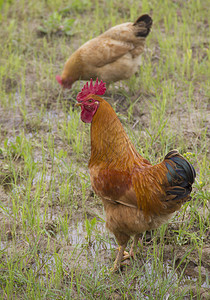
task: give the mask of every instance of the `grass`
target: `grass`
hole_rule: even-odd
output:
[[[129,1],[100,1],[78,0],[70,1],[12,1],[0,1],[0,52],[0,218],[0,299],[196,299],[207,299],[210,266],[209,253],[209,136],[207,128],[209,124],[209,38],[207,1],[159,1],[155,0]],[[147,44],[139,74],[126,81],[111,85],[106,99],[113,105],[124,127],[140,154],[154,163],[158,163],[170,149],[176,148],[190,160],[197,172],[197,179],[192,192],[193,200],[182,207],[170,223],[151,233],[145,233],[142,238],[143,249],[139,243],[138,259],[115,275],[109,272],[115,256],[115,239],[105,229],[103,207],[100,199],[92,194],[87,165],[90,153],[89,126],[80,122],[80,113],[74,109],[75,99],[83,84],[76,82],[71,91],[61,91],[54,77],[60,72],[68,56],[84,42],[116,24],[132,20],[144,13],[150,13],[154,21],[153,29],[147,40]]]

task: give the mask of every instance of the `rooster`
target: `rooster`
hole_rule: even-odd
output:
[[[140,17],[133,23],[130,22],[121,24],[113,27],[97,37],[87,42],[83,45],[71,55],[65,64],[64,69],[61,76],[57,75],[56,78],[59,84],[65,88],[71,88],[72,84],[79,79],[84,80],[90,80],[90,78],[96,79],[97,77],[108,83],[130,78],[134,74],[138,71],[141,61],[140,56],[144,49],[145,40],[150,31],[152,24],[152,18],[146,14]]]
[[[194,168],[184,157],[179,154],[178,150],[173,150],[169,152],[161,163],[153,165],[139,154],[129,139],[123,128],[121,123],[111,105],[99,96],[104,94],[106,89],[105,83],[96,81],[94,86],[91,79],[90,87],[87,82],[77,97],[77,106],[81,106],[81,120],[86,123],[91,123],[91,156],[89,162],[89,169],[92,186],[96,194],[102,198],[106,214],[106,226],[115,236],[120,247],[114,264],[113,271],[118,269],[123,258],[125,248],[131,236],[135,237],[130,251],[129,256],[133,256],[140,234],[146,231],[157,228],[168,221],[172,217],[173,213],[179,209],[184,202],[191,199],[190,195],[196,174]]]

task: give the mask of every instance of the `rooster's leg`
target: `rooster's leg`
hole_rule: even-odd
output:
[[[124,246],[120,246],[119,249],[116,259],[115,259],[113,268],[111,268],[111,272],[115,272],[119,269],[121,261],[122,261],[123,257],[124,250],[126,246],[127,245],[122,245]]]
[[[133,258],[135,258],[135,254],[138,242],[140,238],[140,235],[138,234],[137,233],[134,237],[133,243],[132,243],[130,251],[130,256]]]
[[[124,257],[127,257],[129,254],[130,253],[124,250],[123,252],[123,256],[122,260],[124,260]],[[119,253],[120,247],[120,246],[115,250],[118,250]],[[126,259],[127,259],[128,258],[126,258]]]
[[[135,253],[136,247],[138,243],[140,236],[141,235],[137,234],[134,236],[133,244],[132,242],[131,248],[129,253],[128,253],[124,251],[123,261],[124,260],[129,259],[131,256],[134,260],[135,256]]]

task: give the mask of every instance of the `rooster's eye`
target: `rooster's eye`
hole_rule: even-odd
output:
[[[88,102],[91,103],[94,101],[91,99],[89,99]]]

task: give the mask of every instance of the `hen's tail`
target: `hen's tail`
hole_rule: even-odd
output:
[[[135,35],[139,37],[147,37],[148,33],[149,34],[152,24],[152,18],[148,15],[147,14],[140,16],[133,24],[134,27],[135,25]]]
[[[171,150],[165,157],[164,161],[166,166],[168,170],[167,177],[167,179],[170,185],[166,192],[170,197],[171,199],[176,200],[181,202],[184,201],[188,201],[191,199],[190,194],[192,190],[192,185],[194,182],[196,175],[196,173],[194,167],[177,151],[179,150]]]

